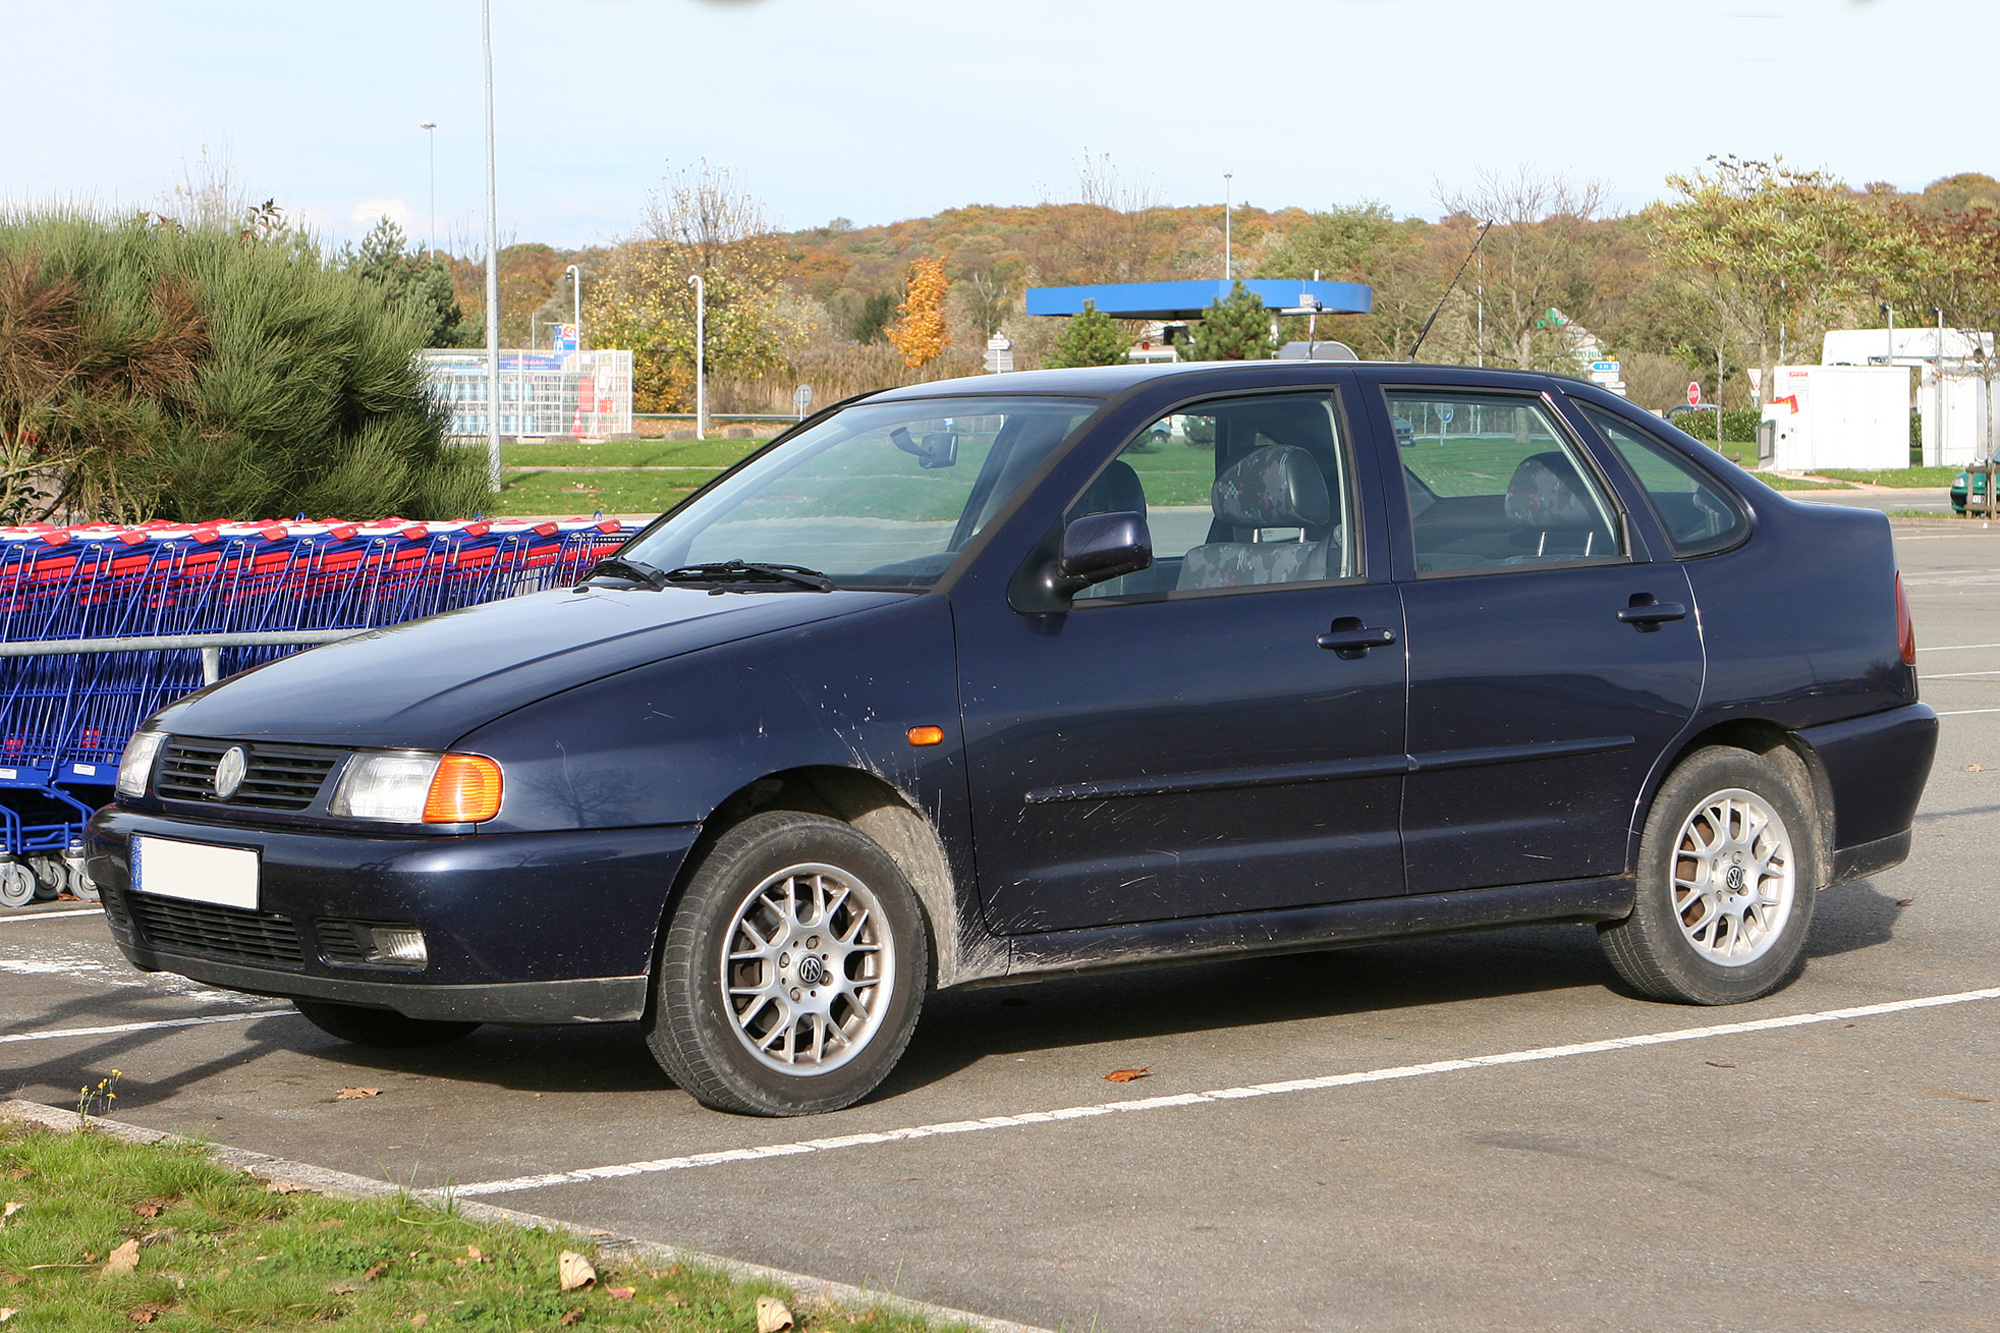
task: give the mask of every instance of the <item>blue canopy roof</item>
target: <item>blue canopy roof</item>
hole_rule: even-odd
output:
[[[1199,318],[1215,300],[1227,300],[1233,284],[1225,280],[1187,281],[1030,288],[1026,292],[1026,314],[1061,316],[1081,314],[1086,300],[1092,301],[1099,312],[1122,318],[1178,320]],[[1365,284],[1277,279],[1244,280],[1244,286],[1259,296],[1268,309],[1287,309],[1317,302],[1321,310],[1333,313],[1369,313],[1372,309],[1372,288]]]

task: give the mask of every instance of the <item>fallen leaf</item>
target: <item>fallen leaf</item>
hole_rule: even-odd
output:
[[[288,1181],[273,1179],[267,1183],[267,1192],[281,1195],[302,1192],[308,1192],[307,1187]]]
[[[1968,764],[1963,766],[1961,771],[1968,772],[1979,772],[1984,770],[1980,764]]]
[[[152,1200],[135,1205],[134,1210],[135,1214],[142,1218],[151,1219],[156,1218],[164,1209],[165,1205],[162,1201]]]
[[[1721,1062],[1712,1060],[1704,1062],[1712,1067],[1721,1068],[1737,1068],[1736,1064],[1732,1062]]]
[[[380,1095],[381,1088],[377,1087],[343,1087],[338,1090],[334,1100],[346,1100],[374,1098]]]
[[[19,1201],[8,1201],[0,1211],[0,1225],[11,1219],[14,1214],[27,1206]]]
[[[631,1299],[635,1296],[635,1288],[629,1287],[612,1287],[605,1290],[609,1298],[622,1300]]]
[[[140,1245],[137,1239],[126,1241],[113,1250],[105,1262],[101,1271],[103,1276],[112,1276],[132,1273],[136,1269]]]
[[[0,1323],[4,1323],[11,1319],[21,1311],[17,1308],[0,1308]]]
[[[580,1306],[570,1310],[559,1319],[559,1324],[563,1326],[570,1326],[579,1322],[584,1316],[586,1307]]]
[[[5,1174],[8,1179],[26,1179],[31,1177],[34,1173],[27,1168],[17,1166],[8,1169]]]
[[[560,1254],[558,1271],[560,1290],[569,1291],[587,1287],[596,1281],[597,1274],[594,1268],[584,1256],[571,1251],[565,1251]]]
[[[153,1322],[160,1314],[164,1312],[163,1308],[156,1305],[147,1304],[136,1307],[129,1311],[127,1317],[130,1321],[139,1324],[147,1324]]]
[[[369,1282],[376,1281],[386,1273],[390,1266],[390,1261],[385,1260],[376,1263],[366,1270],[362,1276],[364,1281]]]
[[[477,1246],[469,1245],[466,1248],[466,1256],[469,1261],[476,1263],[492,1262]]]
[[[1120,1069],[1112,1071],[1104,1076],[1105,1080],[1117,1083],[1126,1083],[1138,1080],[1148,1076],[1149,1066],[1132,1069]]]
[[[1931,1095],[1942,1098],[1957,1100],[1977,1104],[1989,1104],[1993,1099],[1966,1094],[1943,1089],[1932,1089]]]
[[[1898,907],[1907,907],[1913,905],[1916,900],[1912,898],[1897,900]]]
[[[785,1333],[795,1327],[795,1320],[792,1312],[785,1302],[776,1297],[758,1297],[756,1304],[756,1319],[757,1333]]]
[[[411,1316],[410,1323],[412,1327],[417,1328],[425,1327],[429,1321],[429,1317],[427,1313],[419,1312]]]

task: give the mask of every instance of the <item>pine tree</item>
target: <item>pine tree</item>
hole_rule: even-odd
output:
[[[1123,364],[1127,359],[1130,341],[1115,319],[1097,310],[1093,301],[1086,299],[1082,313],[1071,318],[1041,363],[1044,368],[1061,368]]]
[[[1191,359],[1198,361],[1270,359],[1275,353],[1276,345],[1262,300],[1237,279],[1227,300],[1218,299],[1212,303],[1201,321],[1191,329]]]

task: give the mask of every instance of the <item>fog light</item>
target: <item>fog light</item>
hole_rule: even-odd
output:
[[[371,943],[368,958],[371,963],[401,967],[420,968],[426,966],[428,958],[425,940],[421,929],[405,926],[373,926],[367,928]]]

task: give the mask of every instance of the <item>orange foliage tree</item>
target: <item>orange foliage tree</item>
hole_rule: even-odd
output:
[[[907,274],[905,298],[897,307],[900,317],[885,330],[885,335],[901,354],[907,368],[918,369],[937,358],[948,344],[944,307],[949,284],[943,260],[935,257],[920,257],[912,262]]]

